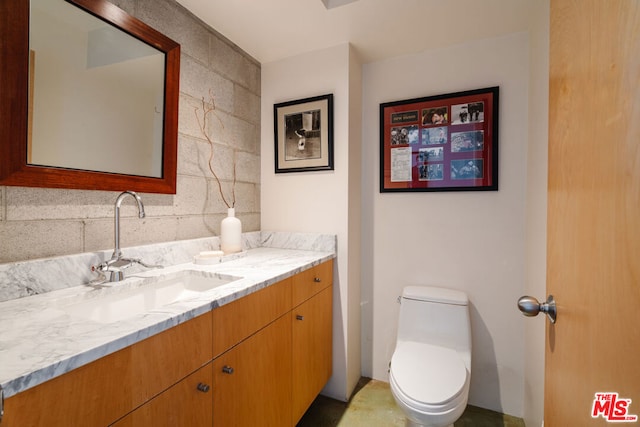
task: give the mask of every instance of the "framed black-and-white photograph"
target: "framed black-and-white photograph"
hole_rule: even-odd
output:
[[[319,96],[274,104],[275,160],[275,173],[333,170],[333,94]]]

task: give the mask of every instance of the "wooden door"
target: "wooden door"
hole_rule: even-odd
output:
[[[214,427],[281,427],[291,425],[291,322],[289,314],[285,314],[261,330],[214,360],[214,401],[213,405]]]
[[[330,378],[332,370],[332,286],[329,286],[313,297],[292,310],[292,381],[292,409],[294,424],[297,423]]]
[[[550,90],[547,285],[548,293],[554,295],[558,305],[558,320],[555,325],[547,324],[545,375],[545,427],[607,425],[606,401],[600,402],[594,419],[592,413],[596,393],[618,393],[618,399],[631,399],[626,415],[640,415],[640,0],[551,0],[550,33]]]

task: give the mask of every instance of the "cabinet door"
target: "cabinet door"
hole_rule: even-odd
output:
[[[113,427],[173,427],[178,426],[201,427],[211,427],[213,413],[212,409],[213,395],[211,388],[213,372],[211,363],[209,363],[126,416],[114,424]]]
[[[270,324],[214,360],[214,399],[213,408],[214,427],[252,427],[256,426],[267,427],[282,427],[291,425],[290,401],[291,397],[291,322],[289,314],[285,314]]]
[[[299,420],[331,376],[332,370],[332,285],[304,303],[293,309],[292,314],[292,388],[292,410],[294,425]]]

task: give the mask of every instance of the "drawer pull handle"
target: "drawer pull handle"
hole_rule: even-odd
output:
[[[314,277],[314,282],[319,283],[321,282],[321,278],[317,277]]]
[[[225,366],[222,368],[222,372],[228,374],[232,374],[234,371],[235,370],[231,367],[229,366]]]
[[[302,315],[298,315],[300,314],[296,315],[296,319],[299,320],[304,320],[304,316]]]
[[[198,383],[197,387],[197,391],[198,390],[205,393],[209,391],[210,387],[209,385],[202,383]]]

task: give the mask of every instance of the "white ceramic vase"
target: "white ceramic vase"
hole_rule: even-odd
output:
[[[220,240],[221,250],[226,254],[240,252],[242,249],[241,237],[242,231],[242,225],[240,220],[235,215],[235,208],[228,208],[228,216],[221,221],[221,225]]]

